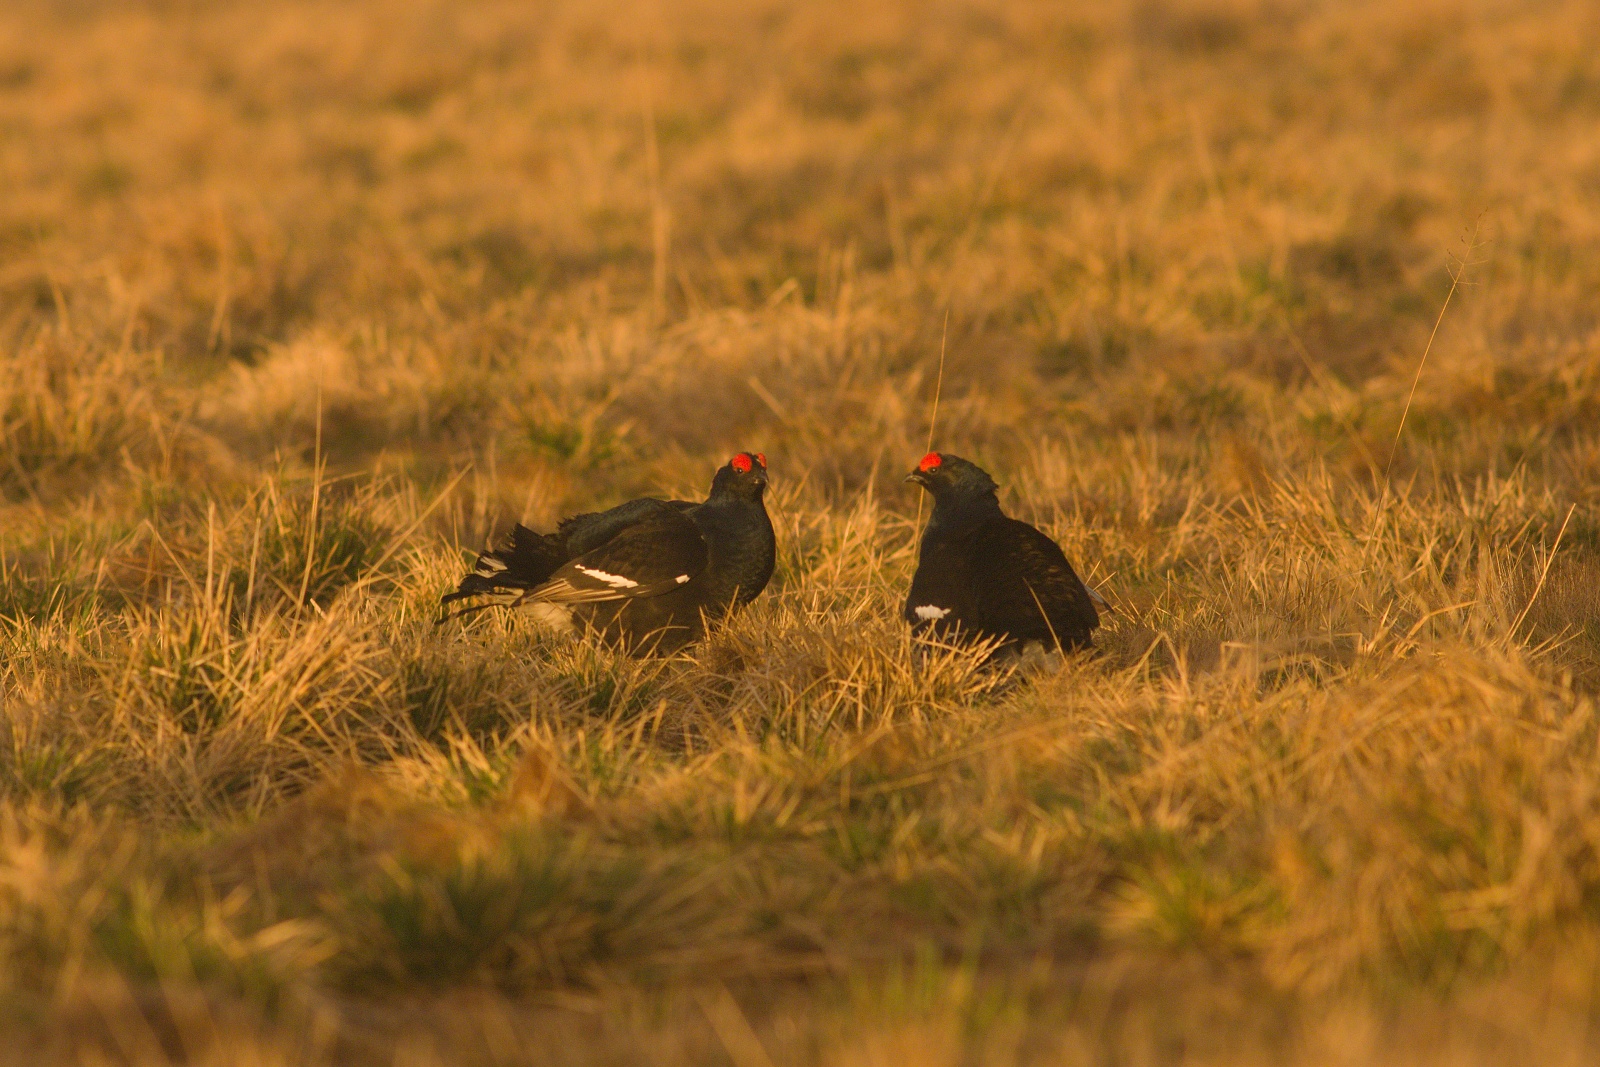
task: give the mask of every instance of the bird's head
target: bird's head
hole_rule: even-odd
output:
[[[938,501],[981,497],[994,494],[998,487],[987,472],[964,458],[948,453],[929,452],[905,480],[920,485]]]
[[[760,500],[768,481],[766,456],[759,452],[741,452],[734,455],[714,476],[712,487],[713,494],[724,494],[750,499]]]

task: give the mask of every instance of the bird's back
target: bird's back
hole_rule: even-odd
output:
[[[696,506],[684,501],[667,501],[656,498],[641,497],[601,512],[583,513],[560,521],[557,534],[563,541],[569,558],[579,556],[608,542],[624,530],[663,512],[685,510]]]
[[[1088,592],[1056,542],[1027,522],[997,514],[984,526],[975,539],[972,571],[976,586],[983,590],[973,622],[980,630],[1020,641],[1036,640],[1069,648],[1089,646],[1092,632],[1098,625],[1098,616]]]

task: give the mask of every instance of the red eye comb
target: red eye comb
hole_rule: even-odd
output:
[[[752,468],[752,461],[750,456],[744,453],[741,453],[734,456],[730,461],[730,465],[734,471],[741,474],[749,472]]]
[[[942,463],[942,458],[938,452],[929,452],[920,462],[918,468],[920,472],[927,473],[938,469]]]
[[[767,460],[764,453],[759,453],[754,454],[754,458],[758,465],[764,470],[767,468]]]

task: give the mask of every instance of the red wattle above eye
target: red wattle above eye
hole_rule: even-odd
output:
[[[752,466],[751,460],[748,455],[741,453],[732,458],[730,464],[733,470],[738,473],[745,473],[750,471]]]
[[[925,473],[933,471],[939,468],[942,462],[942,457],[936,452],[931,452],[924,456],[918,466],[918,470]]]
[[[759,452],[754,455],[756,461],[762,469],[767,469],[767,461],[764,453],[759,453]]]

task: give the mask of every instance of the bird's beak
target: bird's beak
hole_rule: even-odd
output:
[[[928,483],[923,472],[914,470],[903,481],[907,483],[914,483],[926,488]]]

